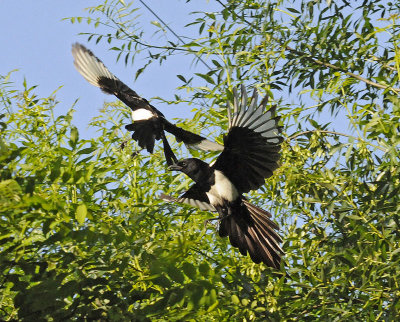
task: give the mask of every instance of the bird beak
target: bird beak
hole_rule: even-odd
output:
[[[178,171],[182,170],[182,167],[175,163],[171,165],[168,167],[169,172],[170,171]]]

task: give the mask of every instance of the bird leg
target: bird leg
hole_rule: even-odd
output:
[[[122,150],[125,148],[128,141],[126,140],[125,140],[121,143],[120,148]]]
[[[219,221],[220,221],[227,218],[232,215],[232,209],[229,207],[224,208],[220,209],[218,217],[211,218],[204,221],[204,226],[205,226],[212,221],[218,220]],[[217,210],[219,210],[218,208]]]
[[[218,220],[222,219],[221,218],[219,215],[218,217],[210,218],[211,219],[206,219],[204,222],[204,227],[205,227],[210,223],[213,221]]]

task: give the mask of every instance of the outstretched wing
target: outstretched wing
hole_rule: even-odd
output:
[[[133,118],[136,113],[136,119],[147,119],[153,116],[162,115],[158,110],[151,106],[147,100],[139,96],[136,92],[126,85],[108,70],[101,60],[94,55],[94,53],[79,43],[75,43],[72,47],[72,54],[74,58],[74,66],[83,77],[91,84],[99,88],[104,92],[108,94],[112,94],[119,98],[123,102],[133,110]]]
[[[200,189],[197,184],[195,184],[190,188],[183,194],[180,197],[176,198],[169,195],[163,194],[163,193],[159,195],[159,198],[165,201],[170,202],[174,202],[187,204],[191,206],[196,207],[202,210],[207,211],[216,212],[216,209],[211,205],[209,200],[205,192]]]
[[[266,96],[257,107],[257,93],[255,89],[249,105],[246,90],[242,85],[242,93],[240,99],[236,90],[234,90],[234,102],[232,107],[229,103],[227,107],[229,123],[229,132],[224,138],[224,149],[213,166],[214,170],[219,170],[224,173],[235,186],[240,193],[245,193],[251,190],[257,189],[264,184],[265,178],[270,177],[278,165],[280,145],[283,140],[279,134],[281,129],[278,125],[279,117],[275,117],[275,107],[272,107],[266,112],[267,98]]]

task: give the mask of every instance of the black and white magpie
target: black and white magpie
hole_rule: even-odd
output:
[[[165,136],[164,130],[174,135],[178,142],[184,142],[189,148],[193,148],[211,151],[216,151],[223,150],[223,146],[214,142],[212,142],[199,135],[183,129],[169,122],[160,111],[153,106],[145,99],[141,97],[133,90],[126,85],[108,70],[101,60],[94,55],[94,53],[79,43],[72,44],[72,54],[74,58],[74,64],[79,73],[90,83],[95,86],[100,88],[105,94],[113,94],[124,103],[132,110],[131,115],[133,123],[125,126],[126,130],[133,131],[132,138],[137,141],[140,147],[146,149],[149,153],[153,153],[155,141],[160,139],[163,141],[165,157],[168,165],[178,162]]]
[[[270,177],[278,165],[280,145],[283,139],[279,134],[281,129],[278,125],[279,117],[275,117],[275,106],[265,112],[267,103],[267,96],[257,107],[257,92],[254,90],[249,106],[245,87],[243,85],[240,99],[235,89],[233,107],[227,106],[229,125],[229,132],[224,138],[224,150],[218,157],[214,164],[210,165],[200,159],[192,158],[181,160],[169,167],[169,169],[183,172],[195,181],[194,185],[180,197],[176,198],[163,194],[159,196],[166,201],[173,202],[180,202],[196,206],[203,210],[219,212],[219,236],[224,237],[229,236],[230,243],[244,255],[249,254],[254,263],[262,262],[273,268],[279,268],[283,251],[279,245],[282,240],[277,233],[278,227],[271,219],[270,213],[248,202],[242,194],[258,188],[264,184],[265,178]]]

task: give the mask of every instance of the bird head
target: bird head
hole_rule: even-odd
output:
[[[184,173],[194,180],[195,182],[199,181],[202,176],[207,176],[210,170],[209,165],[205,162],[199,159],[195,158],[189,158],[187,159],[183,159],[169,166],[168,169],[172,171],[179,171]]]

